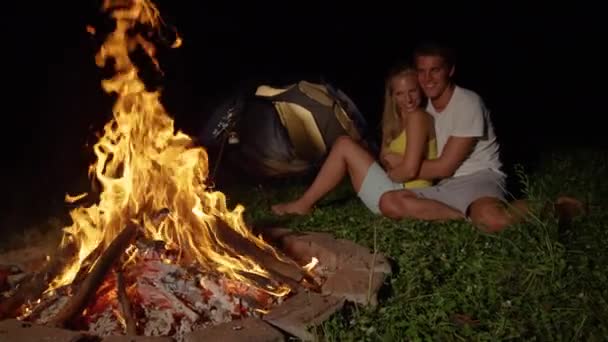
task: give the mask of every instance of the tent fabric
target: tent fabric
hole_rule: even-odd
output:
[[[310,154],[304,153],[303,158],[318,158],[329,151],[327,147],[332,145],[337,136],[347,134],[357,140],[361,138],[359,133],[343,107],[338,104],[337,99],[331,97],[326,86],[305,81],[301,81],[282,89],[274,88],[267,86],[258,87],[256,95],[265,97],[275,103],[281,118],[291,137],[296,149],[302,151],[308,151],[316,147],[317,153]],[[324,144],[319,141],[320,137],[325,137]],[[312,118],[315,122],[313,127]],[[325,134],[321,134],[321,129]]]
[[[337,120],[347,132],[351,136],[356,140],[360,140],[361,137],[353,122],[343,106],[338,104],[338,100],[345,100],[345,94],[341,93],[335,93],[332,95],[330,86],[323,86],[304,81],[301,81],[299,85],[300,90],[305,94],[326,106],[331,107]],[[350,103],[353,112],[354,110],[354,104]]]
[[[290,140],[294,147],[296,156],[301,159],[305,160],[310,159],[320,158],[327,152],[327,148],[312,112],[297,104],[288,102],[277,101],[274,104],[283,125],[287,130]]]
[[[276,87],[265,84],[259,85],[255,88],[238,92],[229,97],[213,111],[199,137],[202,144],[210,147],[219,145],[228,133],[238,135],[239,144],[231,147],[228,157],[247,172],[266,177],[280,177],[307,172],[321,164],[337,138],[342,135],[347,135],[360,142],[366,134],[367,124],[356,106],[346,94],[327,83],[314,83],[302,80],[283,87]]]

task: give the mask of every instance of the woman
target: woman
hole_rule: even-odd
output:
[[[301,197],[291,202],[276,204],[271,207],[272,212],[277,215],[290,214],[304,215],[310,213],[315,203],[330,191],[336,187],[348,172],[350,176],[352,184],[359,197],[372,212],[380,215],[379,200],[383,193],[398,189],[431,186],[431,181],[417,179],[422,160],[436,158],[436,148],[432,117],[421,108],[422,95],[418,85],[416,71],[408,66],[397,68],[390,72],[385,83],[385,93],[382,123],[382,144],[380,159],[381,166],[367,150],[349,137],[344,136],[337,139],[314,181]]]

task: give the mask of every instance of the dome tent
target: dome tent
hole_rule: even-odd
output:
[[[267,178],[274,178],[306,173],[320,166],[337,138],[342,135],[346,135],[373,148],[374,144],[368,137],[368,127],[365,119],[355,104],[345,93],[326,82],[315,83],[301,80],[283,87],[275,87],[265,84],[241,88],[230,95],[214,108],[209,119],[199,134],[199,140],[205,147],[219,148],[224,158],[228,158],[240,168],[250,174]]]

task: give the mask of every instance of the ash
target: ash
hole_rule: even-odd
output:
[[[262,316],[256,309],[269,310],[274,306],[279,305],[282,299],[273,296],[253,286],[230,279],[223,275],[206,271],[201,267],[183,267],[171,261],[170,254],[163,247],[160,252],[157,246],[139,250],[136,261],[127,265],[123,272],[127,296],[138,335],[149,336],[167,336],[181,342],[187,334],[193,331],[251,316]],[[120,308],[115,274],[110,271],[97,290],[94,298],[71,328],[87,331],[99,336],[122,335],[126,334],[126,320]],[[76,283],[58,290],[45,298],[31,312],[26,320],[41,324],[48,323],[71,298],[71,293],[75,293],[80,284]]]
[[[88,331],[96,334],[100,336],[117,335],[122,334],[124,330],[123,325],[117,320],[115,315],[113,311],[109,308],[103,312],[95,317],[95,319],[90,323]]]
[[[56,296],[49,298],[46,303],[48,305],[45,310],[41,311],[40,316],[37,318],[36,323],[41,324],[45,324],[49,322],[63,307],[68,301],[69,297],[61,295],[60,296]]]

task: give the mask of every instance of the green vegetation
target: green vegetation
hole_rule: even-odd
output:
[[[597,341],[608,338],[608,229],[608,212],[604,211],[608,200],[608,154],[599,151],[579,150],[547,155],[540,168],[531,173],[519,167],[517,174],[533,209],[534,219],[511,227],[499,234],[484,234],[464,221],[437,223],[408,220],[398,222],[373,215],[365,209],[346,182],[324,199],[310,216],[283,218],[274,217],[268,210],[270,204],[293,198],[305,188],[310,179],[291,180],[269,186],[234,184],[221,190],[227,194],[231,208],[239,202],[245,206],[245,218],[252,227],[279,225],[296,230],[329,232],[340,238],[347,238],[370,248],[374,248],[374,232],[377,232],[376,248],[393,262],[393,273],[387,280],[378,307],[366,308],[350,304],[317,329],[319,338],[329,341],[471,341],[504,340]],[[588,215],[576,218],[569,226],[560,225],[554,215],[544,213],[543,208],[560,194],[568,194],[588,202]],[[39,239],[41,235],[57,235],[62,225],[57,219],[53,218],[38,226],[40,233],[20,237],[22,245],[27,245],[30,238]],[[18,246],[17,239],[4,238],[2,245]]]
[[[526,174],[521,167],[517,173],[535,216],[528,222],[513,226],[498,234],[484,234],[465,222],[434,223],[411,220],[396,221],[374,216],[366,210],[346,183],[322,201],[312,215],[286,219],[273,217],[269,211],[269,204],[294,197],[305,188],[306,180],[283,186],[243,188],[239,186],[226,191],[232,201],[238,201],[246,207],[246,218],[252,226],[277,224],[297,230],[329,232],[340,238],[351,239],[370,248],[374,247],[374,229],[377,233],[377,248],[394,262],[392,276],[387,280],[385,293],[378,307],[367,308],[350,305],[327,321],[318,331],[327,341],[375,341],[430,340],[453,341],[517,340],[598,341],[608,337],[608,258],[606,251],[608,244],[608,215],[603,209],[608,199],[608,186],[605,180],[608,169],[608,154],[594,151],[574,151],[546,156],[541,169]],[[574,219],[569,226],[560,225],[554,215],[544,213],[542,209],[560,194],[572,195],[588,203],[588,215]]]

